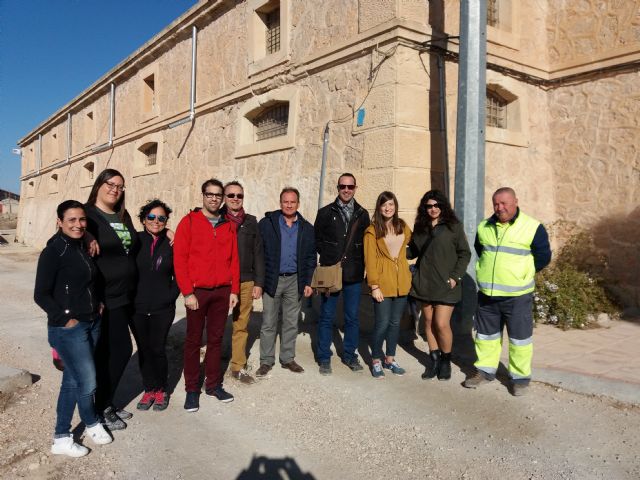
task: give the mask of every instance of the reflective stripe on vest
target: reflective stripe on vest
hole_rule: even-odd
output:
[[[480,291],[487,296],[519,296],[533,291],[535,286],[535,266],[530,247],[540,223],[536,220],[520,212],[513,223],[504,224],[491,222],[485,220],[478,226],[478,239],[482,247],[482,252],[476,264],[476,278]]]

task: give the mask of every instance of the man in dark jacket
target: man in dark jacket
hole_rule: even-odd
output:
[[[258,377],[265,377],[275,364],[275,346],[279,313],[282,307],[282,328],[279,359],[282,366],[295,373],[301,373],[305,370],[295,362],[295,344],[298,331],[298,317],[300,312],[302,296],[308,297],[312,295],[311,282],[316,263],[316,252],[313,226],[298,213],[299,201],[299,191],[294,188],[288,187],[283,189],[280,195],[280,210],[266,213],[264,218],[258,223],[264,245],[265,273],[263,304],[263,321],[260,337],[260,366],[256,373]]]
[[[231,181],[224,186],[225,204],[223,211],[226,219],[236,226],[240,267],[240,290],[239,301],[233,310],[233,319],[231,376],[244,384],[251,384],[256,381],[245,369],[247,361],[246,352],[248,333],[247,329],[253,304],[253,300],[261,298],[264,281],[264,257],[262,241],[256,217],[245,212],[243,207],[244,191],[242,185],[236,181]]]
[[[364,275],[364,259],[363,242],[364,232],[370,223],[369,213],[353,199],[357,188],[355,176],[344,172],[338,179],[338,195],[336,200],[318,211],[314,227],[320,265],[329,266],[342,261],[344,326],[344,351],[342,360],[353,372],[362,371],[362,367],[358,360],[356,351],[359,338],[359,320],[358,315],[361,292],[361,286]],[[332,355],[331,348],[334,321],[340,291],[329,295],[322,295],[320,317],[318,323],[318,336],[317,355],[320,373],[324,375],[332,374],[330,360]]]

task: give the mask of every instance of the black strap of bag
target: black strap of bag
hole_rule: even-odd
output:
[[[353,226],[349,234],[345,243],[345,247],[343,251],[343,253],[341,257],[340,263],[343,263],[345,259],[346,253],[354,236],[359,221],[361,216],[358,216],[355,220],[353,224]]]

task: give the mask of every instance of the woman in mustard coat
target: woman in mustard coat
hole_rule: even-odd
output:
[[[407,304],[407,296],[411,286],[411,275],[406,255],[406,247],[411,239],[411,231],[405,222],[398,217],[398,204],[396,196],[392,192],[384,191],[378,197],[372,223],[365,232],[364,239],[366,276],[374,304],[375,322],[372,346],[372,373],[374,378],[380,379],[384,378],[384,368],[397,375],[402,375],[406,372],[395,360],[396,348],[398,343],[400,320]],[[386,352],[381,348],[386,341]]]

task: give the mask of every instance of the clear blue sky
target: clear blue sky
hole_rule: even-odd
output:
[[[0,188],[19,193],[20,157],[11,153],[17,141],[151,38],[197,2],[197,0],[0,0]]]

